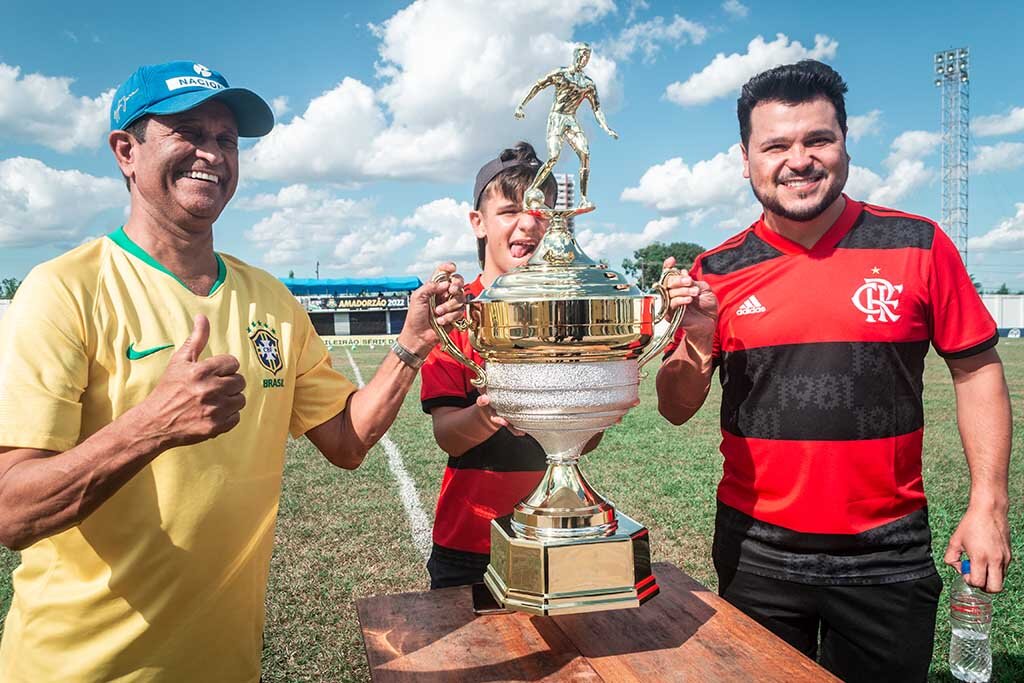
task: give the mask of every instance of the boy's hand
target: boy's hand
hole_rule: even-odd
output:
[[[485,393],[481,393],[476,400],[476,404],[478,408],[483,414],[494,426],[507,428],[514,436],[524,436],[527,434],[513,427],[503,418],[497,415],[490,403],[489,398]]]

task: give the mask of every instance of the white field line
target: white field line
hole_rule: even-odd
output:
[[[422,506],[415,484],[405,468],[402,456],[396,444],[390,438],[386,432],[380,442],[387,456],[389,468],[397,481],[399,492],[409,523],[413,544],[424,560],[428,560],[432,547],[432,526]],[[358,387],[363,388],[364,382],[361,373],[350,351],[345,349],[346,355],[354,374]]]

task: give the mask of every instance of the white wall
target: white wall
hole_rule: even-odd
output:
[[[1024,295],[1006,295],[984,294],[982,299],[986,307],[992,315],[996,322],[997,328],[1019,328],[1024,327]]]

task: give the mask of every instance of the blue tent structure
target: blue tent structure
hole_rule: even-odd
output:
[[[297,296],[314,295],[357,295],[364,292],[374,293],[383,292],[402,292],[415,290],[423,284],[419,277],[378,277],[376,278],[346,278],[322,279],[280,278],[292,293]]]

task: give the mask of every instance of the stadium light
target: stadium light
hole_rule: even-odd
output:
[[[942,225],[953,240],[965,263],[967,259],[968,219],[969,100],[969,50],[965,47],[948,49],[934,53],[935,86],[941,88],[942,182]]]

